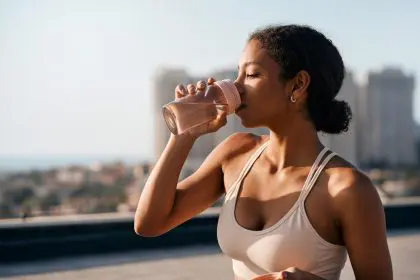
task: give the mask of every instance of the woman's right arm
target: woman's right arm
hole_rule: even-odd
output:
[[[141,194],[135,216],[135,229],[136,233],[142,236],[156,236],[161,235],[195,216],[211,206],[223,195],[224,191],[222,164],[225,155],[229,140],[228,139],[215,148],[209,155],[196,172],[178,183],[180,172],[190,150],[193,144],[193,140],[184,136],[172,136],[159,160],[150,175]]]
[[[229,144],[227,139],[216,147],[205,160],[197,171],[187,178],[180,182],[178,182],[181,170],[196,139],[201,135],[217,131],[221,127],[226,124],[226,113],[221,113],[216,119],[208,124],[197,128],[189,133],[175,136],[171,135],[168,143],[152,171],[144,187],[140,197],[135,215],[135,231],[138,235],[145,236],[158,236],[183,223],[211,206],[224,192],[222,168],[223,159],[226,152],[226,148]],[[178,98],[182,91],[178,90],[177,94]]]

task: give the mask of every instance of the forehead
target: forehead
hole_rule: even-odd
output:
[[[251,64],[258,64],[262,67],[268,70],[274,70],[274,69],[278,70],[279,66],[275,61],[262,46],[260,42],[256,40],[252,40],[248,42],[243,51],[241,58],[239,62],[239,67],[245,67]]]

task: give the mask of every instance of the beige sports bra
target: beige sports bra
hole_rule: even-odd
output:
[[[295,267],[315,274],[327,280],[335,280],[339,279],[341,271],[347,259],[347,253],[345,247],[329,243],[318,234],[309,221],[304,205],[305,200],[310,192],[320,174],[327,164],[336,154],[331,152],[327,155],[329,149],[326,148],[319,154],[314,163],[308,176],[298,199],[285,216],[272,226],[263,230],[255,231],[246,229],[237,223],[234,213],[238,194],[243,180],[255,162],[270,142],[266,142],[253,154],[244,167],[239,176],[228,191],[225,198],[218,221],[217,235],[219,244],[223,252],[232,259],[233,272],[237,278],[248,280],[260,275],[272,272],[278,272],[289,267]]]

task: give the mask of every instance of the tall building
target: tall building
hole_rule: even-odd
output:
[[[415,137],[416,149],[417,161],[417,165],[419,165],[420,163],[420,124],[416,123],[415,124]]]
[[[366,143],[368,142],[370,137],[371,137],[371,133],[368,129],[369,124],[367,123],[368,113],[368,108],[367,87],[364,85],[360,85],[359,92],[357,100],[357,112],[353,115],[354,121],[358,124],[356,125],[357,133],[356,137],[357,139],[357,156],[359,167],[363,168],[368,167],[369,157],[370,156],[368,150],[369,148]]]
[[[362,162],[368,165],[411,166],[417,164],[414,131],[415,127],[413,111],[413,106],[414,76],[404,74],[400,69],[392,68],[387,68],[379,72],[371,72],[368,76],[368,82],[365,93],[365,98],[366,102],[363,114],[364,118],[363,123],[363,130],[364,136],[362,140],[363,150],[361,154],[362,158]]]
[[[347,72],[341,88],[336,98],[337,99],[346,101],[349,105],[353,113],[353,117],[349,127],[348,131],[338,135],[320,133],[320,138],[322,142],[332,150],[344,158],[348,161],[356,165],[358,164],[357,151],[357,138],[359,130],[358,128],[359,122],[357,117],[358,115],[358,108],[357,103],[359,92],[359,87],[355,81],[352,72]]]

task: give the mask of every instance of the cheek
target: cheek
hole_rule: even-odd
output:
[[[271,115],[275,115],[280,114],[285,111],[287,111],[287,101],[286,94],[283,89],[279,86],[278,82],[274,83],[269,79],[262,79],[260,80],[252,80],[248,82],[245,86],[246,92],[245,101],[249,108],[260,116],[268,117]]]
[[[268,92],[262,94],[252,101],[249,108],[249,112],[256,123],[266,123],[270,122],[273,118],[277,118],[282,117],[287,110],[284,102],[279,97],[272,93]]]
[[[272,117],[278,117],[284,115],[288,110],[284,103],[284,102],[279,101],[278,97],[277,99],[269,100],[267,100],[261,109],[265,118],[269,119]]]
[[[267,113],[271,114],[275,113],[279,113],[283,111],[287,108],[287,103],[284,97],[282,92],[279,92],[269,88],[265,89],[267,90],[260,92],[262,93],[259,99],[260,100],[255,103],[257,103],[259,108]]]

